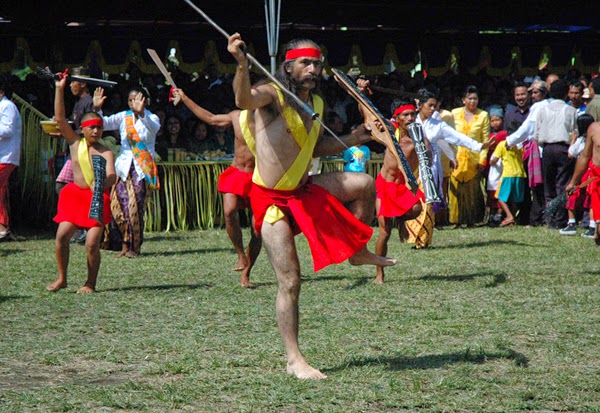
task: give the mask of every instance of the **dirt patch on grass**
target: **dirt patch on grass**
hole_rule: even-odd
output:
[[[33,390],[48,387],[94,384],[102,386],[119,384],[131,381],[138,382],[144,380],[140,372],[123,365],[102,361],[76,360],[66,366],[51,366],[12,360],[0,360],[0,392],[7,391],[22,391]]]

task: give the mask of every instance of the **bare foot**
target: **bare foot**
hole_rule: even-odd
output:
[[[291,364],[287,364],[286,370],[288,374],[295,375],[299,379],[305,380],[306,379],[315,380],[319,380],[327,378],[327,376],[311,366],[303,360]]]
[[[253,283],[251,282],[249,278],[246,274],[242,274],[240,278],[240,283],[242,287],[247,288],[253,288],[255,287]]]
[[[347,260],[352,265],[375,265],[383,267],[396,265],[397,261],[398,260],[385,257],[379,256],[369,251],[365,247]]]
[[[52,292],[56,292],[67,287],[67,282],[65,281],[58,280],[53,283],[49,285],[46,287],[48,291]]]
[[[241,271],[245,269],[245,268],[248,264],[247,259],[244,257],[240,258],[239,258],[237,263],[233,270],[234,271]]]
[[[134,251],[129,250],[129,251],[126,252],[125,255],[127,258],[134,258],[139,256],[140,254]]]
[[[93,293],[95,292],[95,288],[93,286],[86,284],[84,286],[80,288],[77,292],[77,294],[86,294]]]
[[[383,276],[375,276],[377,277],[373,280],[373,284],[380,285],[384,284],[384,281]]]
[[[127,251],[122,251],[120,252],[113,257],[117,258],[120,258],[126,255]]]

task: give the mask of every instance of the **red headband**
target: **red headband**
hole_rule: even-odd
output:
[[[394,117],[404,112],[404,111],[411,110],[416,111],[416,107],[414,105],[410,104],[406,104],[406,105],[401,106],[396,109],[393,114]]]
[[[93,118],[82,122],[80,126],[82,127],[80,128],[87,127],[93,127],[95,126],[104,128],[103,127],[103,120],[100,118]]]
[[[322,59],[322,54],[320,50],[315,48],[299,48],[293,49],[288,51],[285,56],[285,60],[292,60],[301,57],[312,57],[318,59]]]

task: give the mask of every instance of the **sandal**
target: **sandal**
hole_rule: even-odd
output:
[[[499,226],[502,227],[511,226],[515,225],[515,223],[514,219],[504,219],[500,224]]]

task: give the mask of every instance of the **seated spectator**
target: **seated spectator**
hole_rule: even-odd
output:
[[[208,127],[206,123],[198,119],[195,124],[193,128],[193,132],[188,141],[186,147],[188,151],[194,153],[201,156],[204,152],[213,150],[218,149],[218,144],[213,140],[209,138],[208,133]]]
[[[182,123],[180,119],[175,115],[169,115],[166,119],[166,125],[165,134],[159,138],[157,140],[155,148],[156,152],[160,155],[162,161],[168,161],[168,149],[175,148],[182,149],[186,147],[185,139],[182,132],[183,132]]]
[[[227,154],[234,154],[234,135],[232,126],[227,127],[221,126],[212,126],[210,132],[210,139],[214,141],[219,149]]]

